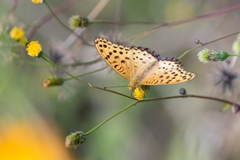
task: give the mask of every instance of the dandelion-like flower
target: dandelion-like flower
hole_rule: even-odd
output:
[[[72,29],[83,28],[88,26],[89,24],[89,20],[87,18],[79,16],[80,15],[73,15],[69,20],[69,24]]]
[[[36,4],[43,3],[44,0],[32,0],[32,2]]]
[[[210,61],[217,62],[226,60],[229,56],[233,56],[224,51],[220,50],[210,50],[206,48],[205,48],[199,52],[198,53],[198,60],[199,58],[200,62],[205,63],[212,62]]]
[[[11,38],[15,40],[19,40],[23,37],[25,33],[22,28],[16,27],[15,27],[10,30],[10,34]]]
[[[239,96],[240,90],[240,72],[238,71],[233,70],[227,63],[223,63],[222,65],[217,67],[213,73],[211,74],[212,78],[212,83],[214,87],[215,91],[221,92],[220,93],[220,95],[225,95],[229,96],[233,98],[237,98]]]
[[[38,41],[31,41],[27,46],[27,48],[26,49],[29,55],[29,56],[34,57],[38,56],[41,52],[42,51],[42,47],[41,44],[38,43]]]
[[[133,96],[138,100],[143,100],[143,99],[145,96],[145,92],[140,88],[135,88],[134,91]]]

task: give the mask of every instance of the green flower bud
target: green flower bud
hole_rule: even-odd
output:
[[[69,20],[69,24],[72,29],[83,28],[88,26],[89,24],[89,20],[87,18],[79,16],[80,15],[73,15]]]
[[[44,87],[48,87],[57,86],[61,86],[64,82],[63,78],[59,77],[51,77],[47,78],[45,81],[44,79],[43,86]]]
[[[210,61],[217,62],[226,60],[229,56],[233,56],[231,55],[226,52],[222,50],[210,50],[206,48],[205,48],[198,53],[198,57],[200,61],[200,62],[205,63],[212,62]]]
[[[77,131],[79,132],[72,133],[68,136],[66,138],[65,142],[65,146],[68,148],[75,148],[82,143],[84,143],[86,139],[86,136],[84,132],[81,131]]]

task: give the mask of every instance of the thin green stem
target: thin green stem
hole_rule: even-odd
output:
[[[181,98],[196,98],[205,99],[217,101],[225,103],[232,105],[239,105],[239,104],[226,100],[218,98],[212,97],[198,95],[188,94],[186,95],[171,96],[167,97],[155,98],[146,99],[139,102],[143,102],[153,101],[160,100],[172,99]]]
[[[115,21],[99,20],[93,20],[89,22],[90,24],[99,23],[112,24],[125,25],[129,25],[133,24],[133,25],[137,24],[148,25],[156,25],[161,23],[162,24],[165,22],[159,22],[143,21],[116,21],[115,23]]]
[[[190,52],[199,48],[203,46],[201,45],[202,46],[198,46],[188,50],[178,57],[178,59],[180,59]]]
[[[97,70],[91,71],[78,75],[74,76],[76,77],[80,77],[94,73],[105,69],[108,67],[104,67],[102,68],[101,68]],[[64,81],[72,80],[74,78],[72,77],[67,77],[69,78],[64,78]]]
[[[58,22],[61,26],[62,24],[63,29],[64,28],[73,34],[77,37],[81,39],[84,43],[85,44],[89,46],[93,46],[94,45],[90,44],[84,39],[76,33],[73,31],[63,23],[62,22],[56,15],[53,11],[50,6],[47,2],[46,0],[44,2],[44,3],[46,6],[50,11],[54,17]]]
[[[135,102],[129,105],[121,110],[104,121],[86,133],[86,136],[90,134],[95,131],[95,130],[99,128],[107,122],[115,117],[121,113],[128,109],[134,105],[136,105],[138,103],[151,101],[162,100],[170,99],[181,98],[196,98],[212,100],[221,102],[226,103],[232,105],[238,105],[239,107],[239,104],[226,100],[213,97],[202,96],[198,95],[189,94],[187,95],[183,95],[173,96],[157,98],[152,98],[139,101],[135,101]]]
[[[75,62],[71,64],[60,64],[60,66],[71,66],[75,67],[78,66],[82,66],[91,65],[96,63],[103,60],[102,59],[100,56],[99,58],[98,58],[95,60],[90,61],[86,62]]]
[[[121,113],[135,105],[140,101],[135,101],[135,102],[127,106],[116,113],[101,123],[89,131],[85,133],[87,134],[85,134],[86,136],[90,134],[96,130],[109,121]]]
[[[180,59],[190,52],[197,49],[201,47],[212,43],[218,41],[229,37],[240,33],[240,31],[236,32],[235,32],[226,36],[216,39],[212,41],[210,41],[206,43],[202,43],[201,45],[188,50],[178,57],[178,59]],[[240,56],[238,55],[232,55],[235,56]]]
[[[103,88],[92,85],[89,83],[85,82],[81,80],[69,73],[59,67],[46,57],[45,57],[43,53],[41,56],[41,58],[57,69],[61,71],[74,79],[83,84],[89,87],[96,89],[105,91],[120,95],[127,98],[135,100],[134,98],[120,93],[118,92],[117,92]]]
[[[228,54],[228,56],[236,56],[240,57],[240,54]]]

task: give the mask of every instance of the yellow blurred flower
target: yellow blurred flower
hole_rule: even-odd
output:
[[[42,50],[42,48],[41,44],[38,43],[38,41],[31,41],[27,46],[27,48],[26,49],[29,55],[29,56],[34,57],[38,56]]]
[[[25,33],[22,28],[16,27],[15,27],[11,29],[10,34],[11,38],[15,40],[19,40],[23,37]]]
[[[36,4],[43,3],[43,0],[32,0],[32,2]]]
[[[67,151],[64,146],[64,138],[62,137],[49,125],[45,121],[41,120],[32,119],[31,122],[24,120],[18,120],[20,121],[15,120],[9,123],[5,121],[4,124],[0,124],[0,130],[1,130],[0,134],[1,138],[0,145],[0,159],[3,160],[64,160],[73,160],[73,158]]]

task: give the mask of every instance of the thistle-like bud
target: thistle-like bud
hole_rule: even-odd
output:
[[[82,28],[86,27],[90,24],[88,19],[84,17],[82,17],[78,15],[73,15],[69,20],[69,24],[72,29]]]
[[[199,52],[198,53],[198,57],[200,61],[200,62],[205,63],[212,62],[210,61],[217,62],[226,60],[229,56],[232,56],[226,52],[222,50],[210,50],[206,48],[205,48]]]
[[[65,144],[66,147],[69,148],[75,148],[80,145],[80,144],[85,142],[86,138],[86,136],[84,132],[80,131],[74,133],[72,133],[66,137]]]
[[[179,91],[180,94],[183,95],[187,95],[187,93],[185,89],[186,88],[180,88]]]
[[[63,78],[54,76],[55,77],[50,77],[45,80],[44,79],[43,86],[44,87],[48,87],[57,86],[61,86],[64,82]]]

